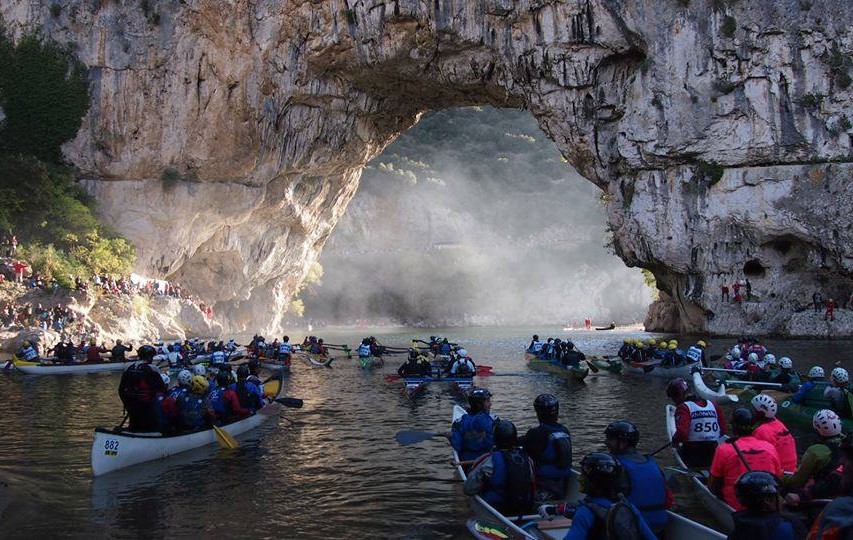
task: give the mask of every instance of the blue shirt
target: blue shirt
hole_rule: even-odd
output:
[[[590,508],[582,504],[580,504],[573,518],[571,527],[563,540],[606,540],[606,532],[603,522],[599,529],[600,533],[598,538],[590,538],[589,534],[595,524],[596,516]],[[657,540],[657,536],[653,533],[641,516],[637,509],[628,503],[631,507],[638,519],[640,526],[640,532],[644,540]],[[608,499],[600,497],[586,497],[585,500],[602,507],[608,510],[614,503]]]

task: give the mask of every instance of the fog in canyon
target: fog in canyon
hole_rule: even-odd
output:
[[[612,252],[601,199],[602,192],[567,164],[527,111],[487,108],[453,109],[430,113],[393,143],[364,170],[358,192],[327,243],[320,260],[324,273],[321,280],[302,291],[306,318],[331,323],[379,322],[421,325],[579,323],[588,316],[598,323],[641,321],[653,296],[639,269],[626,267]]]

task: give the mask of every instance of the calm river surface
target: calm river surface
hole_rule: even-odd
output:
[[[395,443],[394,434],[402,429],[447,430],[455,399],[440,385],[431,386],[425,395],[412,403],[402,397],[400,383],[387,383],[383,375],[396,372],[399,357],[391,357],[384,369],[363,373],[352,359],[336,361],[332,369],[312,368],[297,362],[287,382],[287,395],[306,400],[302,410],[286,409],[281,418],[239,438],[242,446],[235,451],[210,447],[92,480],[89,462],[94,426],[113,426],[121,420],[122,410],[117,394],[118,374],[40,377],[14,373],[0,375],[0,478],[10,485],[0,496],[0,538],[76,537],[97,538],[189,537],[214,533],[225,537],[265,537],[463,538],[470,510],[450,464],[449,446],[442,438],[403,448]],[[531,372],[524,364],[521,353],[535,330],[541,336],[570,337],[586,354],[614,354],[625,336],[650,337],[643,333],[579,332],[570,335],[557,328],[472,328],[440,330],[370,330],[386,345],[408,345],[410,338],[439,334],[464,343],[476,362],[493,366],[496,376],[479,378],[479,384],[493,391],[493,411],[516,424],[521,432],[536,424],[532,401],[538,393],[551,392],[561,400],[561,420],[571,429],[577,462],[586,452],[602,448],[602,430],[612,419],[632,419],[641,429],[641,450],[652,451],[666,442],[663,414],[665,381],[592,373],[585,384],[576,384],[553,375]],[[850,341],[768,341],[775,355],[789,355],[801,372],[813,361],[828,366],[837,360],[850,369]],[[367,330],[315,332],[329,342],[356,345]],[[702,515],[688,492],[677,494],[679,509],[694,517]],[[711,354],[723,352],[731,342],[718,339],[711,344]],[[662,464],[671,463],[668,450],[660,454]]]

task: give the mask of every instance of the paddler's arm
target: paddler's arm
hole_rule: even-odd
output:
[[[804,454],[800,465],[793,475],[783,479],[783,484],[787,491],[797,491],[803,488],[806,484],[813,476],[819,465],[823,461],[820,449],[827,449],[822,445],[817,447],[813,446],[809,447]]]
[[[493,468],[491,454],[487,454],[479,459],[479,463],[471,470],[463,486],[464,493],[468,495],[476,495],[484,492],[493,473]]]

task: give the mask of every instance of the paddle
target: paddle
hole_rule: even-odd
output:
[[[224,430],[218,426],[214,425],[213,429],[216,435],[217,442],[219,443],[221,447],[228,449],[235,449],[239,447],[239,443],[234,437]]]
[[[752,381],[745,381],[729,380],[724,383],[728,385],[741,385],[758,386],[770,388],[783,388],[784,385],[777,383],[762,382]]]
[[[400,379],[404,378],[398,375],[385,375],[385,380],[389,382],[392,382],[402,380]]]
[[[704,372],[706,371],[711,372],[721,372],[738,374],[743,375],[749,373],[745,370],[726,369],[722,368],[703,368],[699,368]]]
[[[600,369],[587,359],[585,361],[589,369],[594,373],[599,373]]]
[[[439,437],[445,435],[442,433],[420,431],[401,431],[396,433],[395,438],[398,443],[402,446],[412,445],[435,437]]]
[[[272,400],[283,405],[287,407],[294,408],[302,408],[304,403],[302,399],[285,397],[283,398],[279,398]]]
[[[668,448],[672,445],[672,444],[671,440],[664,445],[648,455],[653,456]]]

